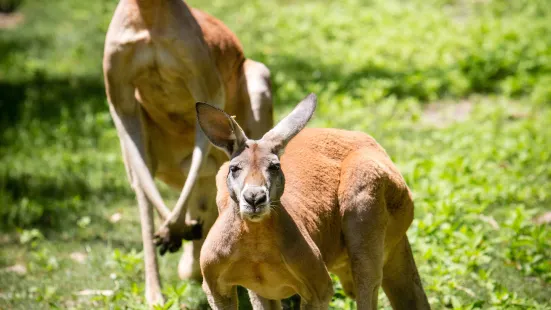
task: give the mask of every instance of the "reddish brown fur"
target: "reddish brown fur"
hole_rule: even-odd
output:
[[[343,239],[333,237],[341,234],[342,218],[347,209],[341,209],[340,204],[346,204],[347,191],[355,187],[347,183],[360,177],[366,181],[360,185],[373,194],[383,187],[385,199],[394,204],[386,203],[387,211],[399,225],[393,229],[388,229],[391,245],[395,244],[397,236],[402,237],[413,220],[413,205],[410,192],[402,177],[382,147],[371,137],[363,133],[332,129],[314,129],[306,128],[290,142],[281,158],[281,164],[286,179],[285,192],[281,199],[282,204],[292,217],[296,218],[298,223],[301,223],[318,247],[329,269],[343,255],[344,247]],[[226,184],[228,170],[226,162],[220,169],[217,176],[217,200],[219,208],[223,210],[230,205]],[[368,163],[360,169],[342,171],[341,167],[355,161],[359,156]],[[259,175],[254,170],[250,174]]]

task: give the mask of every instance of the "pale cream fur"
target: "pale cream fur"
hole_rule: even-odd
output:
[[[329,272],[336,273],[347,295],[357,300],[358,309],[376,309],[378,290],[382,286],[394,309],[430,309],[417,270],[406,233],[412,221],[414,208],[410,191],[401,175],[383,148],[370,136],[364,133],[332,129],[305,129],[300,132],[312,114],[315,106],[310,95],[291,114],[260,140],[238,139],[234,142],[240,146],[232,152],[231,161],[222,166],[217,175],[217,201],[219,216],[206,239],[201,252],[201,267],[204,277],[203,287],[213,309],[237,309],[236,286],[243,286],[249,289],[255,309],[275,309],[280,307],[279,300],[298,293],[301,297],[301,308],[306,309],[327,309],[333,293]],[[270,192],[268,201],[255,206],[242,201],[251,186],[264,187]],[[215,145],[224,146],[213,127],[221,127],[219,121],[211,121],[199,113],[200,124],[207,135]],[[278,152],[285,146],[278,171]],[[233,132],[240,130],[237,124],[233,124]]]
[[[201,279],[198,261],[200,247],[217,214],[214,189],[216,171],[225,159],[219,150],[209,151],[209,144],[196,123],[195,103],[199,101],[211,103],[230,112],[242,122],[247,133],[258,138],[272,126],[272,107],[269,70],[262,64],[245,58],[240,43],[233,33],[219,21],[203,12],[190,8],[181,0],[120,0],[110,24],[105,43],[103,63],[106,90],[110,110],[120,139],[125,166],[139,205],[145,256],[146,298],[150,304],[163,303],[154,243],[153,204],[164,222],[155,236],[163,251],[175,251],[180,247],[182,238],[195,239],[202,233],[203,238],[187,244],[179,268],[180,277]],[[153,181],[154,176],[182,192],[174,210],[167,209]]]

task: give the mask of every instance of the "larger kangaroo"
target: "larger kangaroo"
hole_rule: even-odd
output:
[[[316,98],[311,94],[297,106],[290,114],[259,140],[250,140],[236,121],[224,112],[207,104],[197,103],[198,118],[202,129],[213,144],[225,151],[231,160],[220,168],[217,178],[219,216],[206,239],[201,252],[201,267],[204,277],[203,288],[213,309],[237,309],[236,285],[247,287],[255,309],[279,309],[281,300],[297,293],[301,296],[301,309],[327,309],[333,293],[329,271],[337,274],[346,293],[357,300],[358,309],[375,310],[381,284],[394,309],[430,309],[419,277],[406,232],[412,221],[414,208],[410,192],[404,180],[382,147],[368,134],[334,129],[303,129],[315,110]]]
[[[214,188],[216,171],[225,159],[220,151],[209,152],[209,143],[196,122],[195,102],[206,101],[226,110],[243,122],[245,131],[253,137],[261,137],[272,125],[272,107],[269,71],[263,64],[246,59],[238,40],[232,32],[218,20],[198,10],[190,8],[181,0],[120,0],[113,17],[106,38],[103,64],[105,83],[110,112],[116,127],[128,176],[137,198],[139,206],[145,257],[146,298],[150,304],[163,303],[154,242],[153,205],[164,222],[156,234],[156,243],[161,246],[161,255],[168,250],[174,253],[181,245],[183,239],[200,239],[186,245],[179,267],[179,277],[201,279],[198,258],[203,240],[217,216]],[[154,176],[182,192],[172,212],[167,208],[154,183]]]

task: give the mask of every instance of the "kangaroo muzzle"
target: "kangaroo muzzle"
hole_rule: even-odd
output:
[[[240,212],[242,216],[252,221],[259,221],[270,212],[269,197],[268,189],[264,186],[253,186],[246,184],[244,188],[241,193],[240,206]]]

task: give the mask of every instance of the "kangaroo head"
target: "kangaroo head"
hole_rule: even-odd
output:
[[[288,142],[304,128],[316,109],[316,98],[315,94],[310,94],[297,105],[294,110],[259,140],[248,139],[242,129],[234,119],[222,110],[205,103],[196,103],[197,117],[201,128],[212,144],[226,152],[230,159],[229,169],[226,182],[231,198],[237,203],[241,217],[246,220],[258,222],[270,215],[271,207],[279,202],[284,190],[285,181],[283,172],[280,165],[279,157]]]

